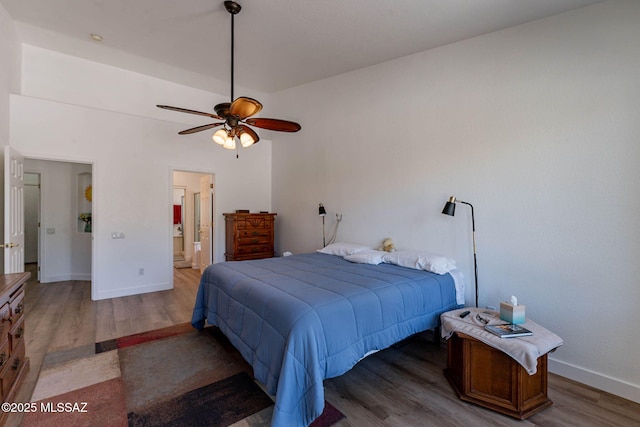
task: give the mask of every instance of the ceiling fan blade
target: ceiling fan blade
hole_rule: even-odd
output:
[[[252,118],[245,121],[247,124],[255,126],[261,128],[275,131],[288,132],[296,132],[300,130],[301,126],[297,123],[289,121],[277,119],[265,118]]]
[[[200,126],[184,130],[178,133],[180,135],[190,134],[202,131],[216,127],[225,124],[221,122],[219,123],[214,123]]]
[[[258,101],[254,99],[246,97],[239,97],[231,103],[230,110],[230,114],[237,117],[241,120],[256,114],[262,110],[262,104]]]
[[[216,119],[223,120],[223,118],[218,116],[214,114],[197,111],[183,108],[164,105],[157,105],[158,108],[181,112],[185,113],[194,114],[200,115]]]
[[[223,103],[217,104],[214,108],[214,110],[219,117],[224,120],[225,119],[229,116],[230,112],[230,107],[231,103],[226,102],[228,103]]]
[[[240,130],[237,131],[237,133],[240,138],[242,134],[245,133],[249,135],[253,138],[254,142],[252,143],[257,143],[260,139],[257,133],[252,129],[245,125],[241,124],[240,124],[236,127]]]

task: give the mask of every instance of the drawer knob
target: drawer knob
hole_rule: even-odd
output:
[[[21,338],[25,329],[22,327],[19,328],[18,328],[14,336],[17,338]]]
[[[5,363],[7,359],[7,354],[4,352],[3,351],[0,355],[0,366],[4,366]]]
[[[12,367],[10,367],[14,370],[17,370],[19,368],[21,361],[19,357],[16,357],[14,360]]]
[[[14,311],[15,314],[18,314],[22,312],[23,308],[23,303],[21,303],[17,305]]]

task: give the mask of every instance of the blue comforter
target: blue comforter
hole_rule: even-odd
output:
[[[280,258],[213,264],[203,273],[192,318],[192,325],[201,330],[206,322],[219,327],[254,370],[254,375],[276,399],[272,422],[276,427],[307,426],[322,413],[324,405],[323,379],[341,375],[349,370],[369,352],[385,348],[413,334],[438,326],[440,314],[457,307],[454,282],[450,274],[442,275],[385,264],[373,265],[351,263],[338,256],[313,253]]]

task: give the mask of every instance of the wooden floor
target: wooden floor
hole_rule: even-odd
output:
[[[336,427],[386,426],[640,426],[640,405],[551,374],[549,378],[549,396],[554,405],[524,421],[519,421],[459,400],[442,373],[446,363],[446,345],[433,346],[430,335],[426,333],[368,357],[342,376],[325,381],[326,399],[347,416]],[[75,281],[41,284],[32,279],[27,285],[25,302],[26,324],[26,347],[31,366],[26,379],[16,398],[15,402],[29,402],[46,353],[83,346],[110,339],[190,321],[199,279],[199,271],[186,268],[174,270],[174,290],[91,302],[90,283]],[[21,419],[13,415],[7,422],[7,426],[20,426]]]

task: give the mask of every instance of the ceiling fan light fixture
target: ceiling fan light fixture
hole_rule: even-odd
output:
[[[216,143],[220,145],[224,145],[228,135],[226,130],[223,128],[215,132],[212,137],[212,140]]]
[[[240,136],[240,141],[243,148],[246,148],[252,145],[256,142],[252,136],[248,133],[242,133]]]
[[[226,149],[232,150],[236,148],[236,144],[234,136],[228,135],[227,135],[225,139],[225,143],[221,146]]]

